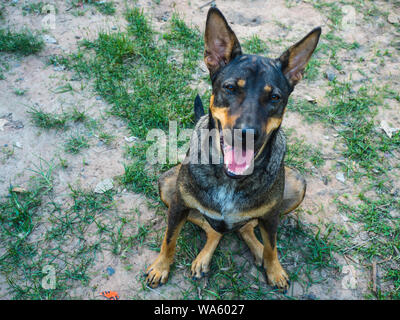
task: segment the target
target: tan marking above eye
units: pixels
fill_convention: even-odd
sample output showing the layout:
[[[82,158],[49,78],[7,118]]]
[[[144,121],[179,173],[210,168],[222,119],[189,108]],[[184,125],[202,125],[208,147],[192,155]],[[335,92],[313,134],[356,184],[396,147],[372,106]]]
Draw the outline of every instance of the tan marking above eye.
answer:
[[[272,87],[269,85],[265,85],[264,87],[264,91],[268,93],[270,93],[272,91]]]
[[[240,87],[244,87],[246,83],[246,81],[242,79],[240,79],[237,81],[237,85]]]

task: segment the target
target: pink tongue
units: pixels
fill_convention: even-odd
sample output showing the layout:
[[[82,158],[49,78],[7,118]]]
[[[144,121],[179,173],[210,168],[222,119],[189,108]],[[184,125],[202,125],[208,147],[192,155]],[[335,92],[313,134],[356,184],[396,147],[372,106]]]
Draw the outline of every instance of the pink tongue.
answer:
[[[254,150],[236,150],[232,146],[226,145],[224,147],[224,163],[230,172],[236,175],[243,175],[243,173],[251,167],[253,161],[254,155]]]

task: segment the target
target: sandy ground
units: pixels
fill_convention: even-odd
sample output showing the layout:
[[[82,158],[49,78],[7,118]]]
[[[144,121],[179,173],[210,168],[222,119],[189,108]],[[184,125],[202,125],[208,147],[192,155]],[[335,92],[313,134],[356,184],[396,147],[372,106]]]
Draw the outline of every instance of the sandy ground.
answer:
[[[7,119],[7,124],[0,130],[0,145],[10,148],[15,152],[9,157],[0,154],[0,195],[5,195],[10,184],[26,185],[32,173],[29,169],[35,167],[41,157],[47,161],[56,161],[60,156],[68,161],[68,168],[64,170],[54,169],[54,194],[61,199],[68,194],[68,184],[79,184],[85,189],[92,189],[102,180],[123,174],[125,161],[124,147],[129,144],[123,137],[129,135],[123,121],[105,113],[109,106],[96,96],[89,85],[81,87],[81,82],[71,80],[73,74],[68,71],[55,71],[53,66],[46,66],[46,58],[52,54],[71,53],[77,49],[77,42],[83,38],[95,38],[99,30],[124,27],[126,22],[123,17],[124,1],[116,1],[117,14],[110,17],[102,15],[90,8],[84,16],[74,16],[68,12],[68,2],[55,1],[58,10],[55,29],[48,32],[58,42],[54,44],[47,44],[44,50],[37,55],[20,58],[10,57],[10,68],[5,80],[0,81],[0,119]],[[335,131],[320,124],[307,124],[298,114],[287,112],[283,124],[284,128],[294,128],[296,136],[304,138],[306,142],[319,148],[327,160],[323,167],[315,170],[315,174],[307,176],[308,189],[299,218],[308,223],[321,223],[332,222],[343,225],[347,218],[336,211],[333,199],[337,193],[357,194],[359,187],[349,182],[342,183],[335,178],[336,173],[334,163],[340,156],[340,148],[335,140]],[[299,39],[316,26],[326,27],[327,18],[305,1],[300,1],[288,9],[284,1],[217,1],[217,5],[226,16],[240,40],[256,34],[262,39],[280,36],[292,40]],[[107,254],[93,266],[93,277],[90,283],[90,289],[77,288],[71,295],[88,299],[96,298],[99,291],[112,289],[119,292],[122,299],[139,298],[154,299],[172,298],[186,285],[177,271],[169,281],[168,287],[152,290],[145,295],[139,290],[144,269],[156,256],[156,252],[143,248],[138,250],[129,271],[125,269],[119,257]],[[91,147],[77,155],[69,155],[62,150],[66,136],[65,131],[41,130],[31,124],[27,112],[31,106],[38,106],[45,111],[58,113],[76,106],[101,123],[105,131],[113,134],[116,138],[110,147],[95,140],[91,141]],[[158,5],[150,1],[137,1],[151,17],[155,28],[161,30],[166,26],[166,21],[176,10],[188,24],[196,25],[203,31],[208,7],[200,8],[206,1],[178,1],[162,0]],[[344,267],[350,266],[357,283],[356,289],[345,289],[342,284],[347,269],[337,278],[313,285],[306,293],[322,299],[361,299],[368,290],[370,279],[369,271],[338,255],[338,263]],[[157,219],[158,227],[165,222],[149,209],[143,196],[132,193],[117,187],[115,215],[130,215],[137,209],[141,212],[138,222],[147,222],[152,219]],[[357,41],[364,46],[384,47],[392,40],[393,32],[382,33],[372,25],[361,24],[355,26],[355,32],[340,35]],[[34,30],[40,30],[43,16],[31,15],[23,16],[19,3],[16,7],[8,6],[5,21],[6,25],[18,28],[26,26]],[[323,80],[308,84],[304,82],[297,87],[294,94],[299,96],[308,95],[323,100],[325,89]],[[399,74],[398,58],[393,58],[374,75],[378,81],[389,81]],[[391,115],[384,113],[378,115],[378,119],[388,118],[393,127],[400,127],[399,102],[390,99]],[[362,75],[355,71],[360,68],[370,75],[374,68],[343,62],[347,70],[338,77],[355,77],[361,81]],[[294,283],[290,289],[293,296],[303,299],[305,292],[301,286]],[[75,90],[57,95],[53,90],[69,82]],[[284,48],[277,45],[271,47],[271,56],[278,56]],[[104,276],[106,266],[112,266],[116,272],[112,277]],[[16,88],[28,90],[23,96],[17,96],[14,92]],[[84,130],[81,126],[72,124],[69,132]],[[324,183],[326,176],[329,183]],[[282,25],[291,26],[285,29]]]

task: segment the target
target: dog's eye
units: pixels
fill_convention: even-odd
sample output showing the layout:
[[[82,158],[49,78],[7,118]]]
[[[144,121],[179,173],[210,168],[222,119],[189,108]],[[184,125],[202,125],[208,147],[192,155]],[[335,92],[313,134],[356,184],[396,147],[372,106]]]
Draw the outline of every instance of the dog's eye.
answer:
[[[228,85],[225,85],[225,88],[227,91],[232,93],[235,92],[236,89],[234,85],[230,84],[226,84]]]
[[[271,100],[277,102],[275,101],[279,101],[281,97],[277,94],[272,94],[271,96]]]

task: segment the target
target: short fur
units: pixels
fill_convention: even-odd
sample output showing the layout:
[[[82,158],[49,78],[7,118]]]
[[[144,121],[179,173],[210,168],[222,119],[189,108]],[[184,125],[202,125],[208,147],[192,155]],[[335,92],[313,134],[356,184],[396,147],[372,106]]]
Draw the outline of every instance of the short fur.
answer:
[[[213,88],[208,115],[203,116],[201,100],[197,96],[195,103],[196,126],[191,141],[191,146],[183,163],[171,169],[162,175],[159,180],[159,188],[161,199],[168,207],[168,225],[159,256],[147,270],[147,283],[154,288],[167,281],[170,265],[173,261],[177,236],[187,219],[203,228],[207,235],[206,245],[192,264],[192,276],[197,279],[208,272],[212,255],[224,233],[236,230],[248,245],[255,258],[256,264],[264,266],[269,284],[285,290],[289,287],[288,276],[279,263],[277,252],[276,239],[277,228],[280,216],[294,210],[302,201],[305,195],[306,185],[304,178],[292,169],[284,166],[286,143],[281,127],[282,120],[290,93],[301,78],[308,61],[318,42],[321,31],[319,27],[312,31],[304,38],[285,52],[277,59],[270,59],[259,56],[243,54],[236,36],[219,10],[213,6],[208,12],[206,26],[204,59],[209,70]],[[236,176],[226,170],[223,161],[215,164],[199,164],[191,162],[193,155],[201,159],[200,152],[191,154],[197,144],[200,150],[208,149],[224,156],[218,140],[202,139],[200,132],[202,129],[217,130],[220,136],[223,129],[239,129],[244,133],[250,131],[254,134],[254,147],[255,153],[253,173],[249,175]],[[263,240],[263,244],[254,236],[254,228],[259,225]]]

